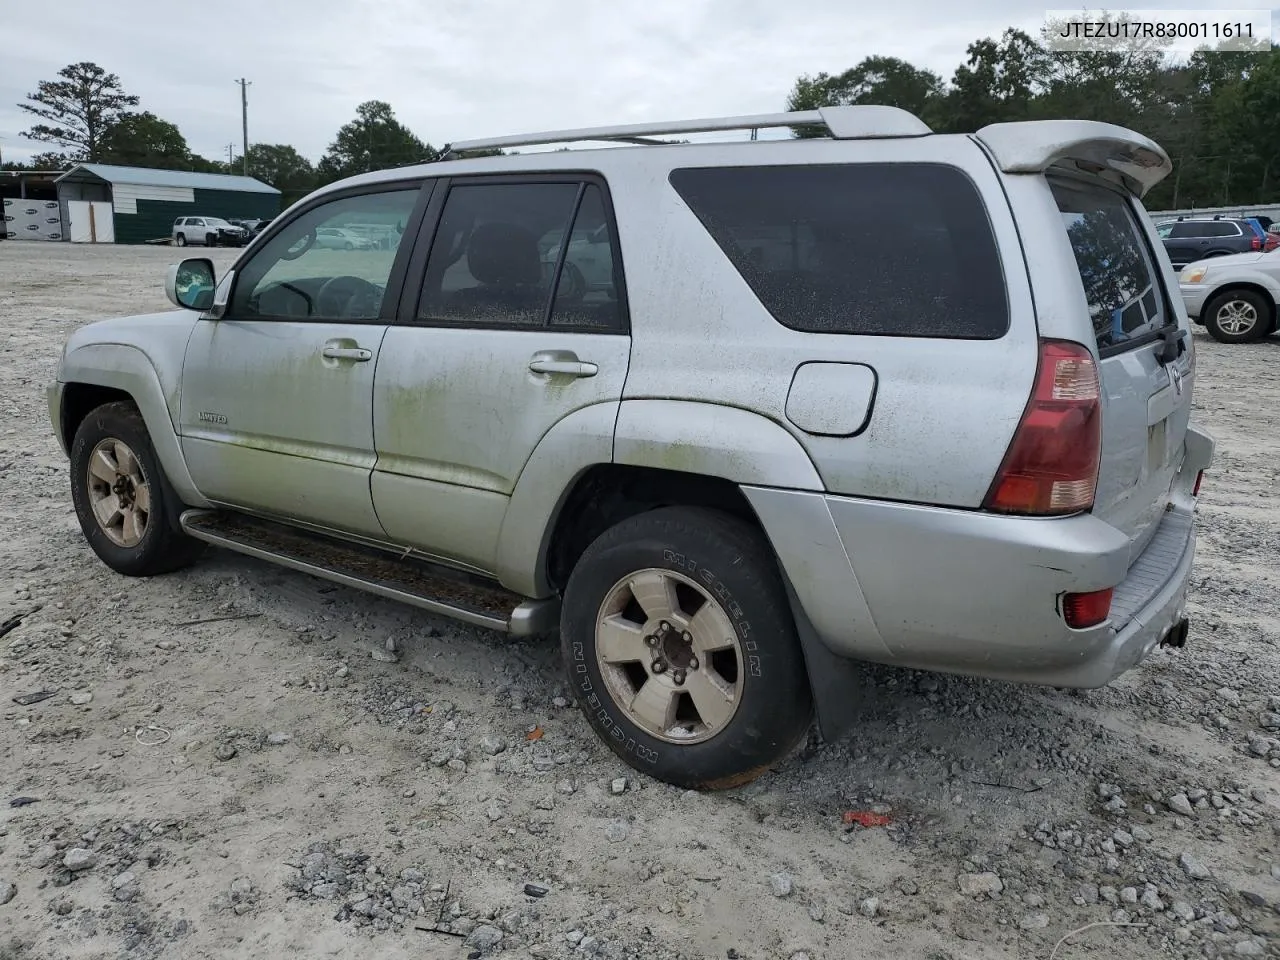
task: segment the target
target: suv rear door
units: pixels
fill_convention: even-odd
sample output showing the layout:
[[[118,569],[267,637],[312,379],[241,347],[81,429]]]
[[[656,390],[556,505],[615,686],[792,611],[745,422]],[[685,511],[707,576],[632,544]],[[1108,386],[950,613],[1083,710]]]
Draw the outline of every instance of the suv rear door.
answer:
[[[517,481],[539,441],[564,418],[601,404],[612,423],[627,373],[630,341],[620,256],[607,187],[599,176],[571,173],[459,177],[441,182],[432,200],[411,260],[399,311],[383,342],[375,379],[372,423],[377,457],[371,479],[373,504],[389,537],[440,559],[488,573],[495,572],[498,535]],[[606,461],[612,449],[607,445],[595,454]]]
[[[1132,197],[1099,180],[1054,178],[1049,182],[1077,268],[1099,357],[1103,404],[1102,457],[1093,512],[1131,538],[1131,563],[1154,533],[1168,502],[1170,487],[1184,455],[1184,441],[1191,411],[1189,328],[1171,302],[1163,282],[1164,272],[1154,254],[1155,234],[1139,204]],[[1181,335],[1185,349],[1171,362],[1163,362],[1167,338]]]

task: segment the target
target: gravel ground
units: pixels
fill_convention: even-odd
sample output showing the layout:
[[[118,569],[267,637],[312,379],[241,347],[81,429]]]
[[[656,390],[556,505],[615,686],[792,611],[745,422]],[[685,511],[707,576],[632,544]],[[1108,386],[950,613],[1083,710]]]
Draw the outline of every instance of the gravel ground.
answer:
[[[351,956],[446,958],[483,956],[693,958],[1016,958],[1280,956],[1280,404],[1280,342],[1224,348],[1198,332],[1197,416],[1218,438],[1218,460],[1204,487],[1188,647],[1161,652],[1106,690],[1070,693],[869,666],[859,691],[866,719],[843,743],[811,744],[755,785],[718,795],[690,794],[635,776],[596,740],[568,699],[552,641],[515,642],[228,553],[212,553],[193,570],[153,580],[128,580],[108,572],[83,543],[71,508],[65,461],[52,438],[42,393],[67,333],[95,317],[163,309],[162,272],[175,250],[0,242],[0,412],[0,474],[10,495],[0,506],[8,535],[0,545],[0,620],[22,618],[0,645],[0,958]],[[48,689],[57,694],[34,705],[16,705],[14,695]],[[843,815],[864,810],[889,822],[864,828]],[[235,252],[213,251],[221,268]]]

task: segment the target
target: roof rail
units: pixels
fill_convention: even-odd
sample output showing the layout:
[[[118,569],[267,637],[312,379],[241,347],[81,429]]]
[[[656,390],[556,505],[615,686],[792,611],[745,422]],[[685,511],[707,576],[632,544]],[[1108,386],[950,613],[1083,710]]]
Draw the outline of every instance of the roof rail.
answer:
[[[461,141],[445,146],[443,157],[476,150],[586,141],[616,142],[634,144],[666,145],[672,142],[654,138],[704,132],[791,127],[825,127],[829,136],[836,139],[910,137],[928,135],[933,131],[914,114],[897,107],[874,105],[824,107],[816,110],[679,121],[659,122],[564,130]]]

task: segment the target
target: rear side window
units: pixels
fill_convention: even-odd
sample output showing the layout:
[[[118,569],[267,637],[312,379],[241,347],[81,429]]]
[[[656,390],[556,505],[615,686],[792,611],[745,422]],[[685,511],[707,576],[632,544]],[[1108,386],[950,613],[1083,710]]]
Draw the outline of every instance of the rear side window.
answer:
[[[613,332],[625,326],[619,285],[620,263],[601,188],[593,183],[538,181],[522,183],[483,183],[456,182],[449,190],[429,256],[417,316],[420,321],[475,326],[551,326],[581,332]]]
[[[1219,236],[1224,237],[1241,236],[1252,229],[1243,223],[1224,221],[1213,224],[1212,236]]]
[[[1156,271],[1139,229],[1133,210],[1124,197],[1105,188],[1055,181],[1052,188],[1071,246],[1086,296],[1095,338],[1100,351],[1118,347],[1163,327],[1167,322]]]
[[[769,312],[781,324],[801,332],[995,340],[1008,331],[1008,304],[1002,268],[990,222],[976,187],[961,170],[946,165],[921,163],[685,169],[673,170],[669,180]]]
[[[1194,238],[1239,236],[1242,232],[1235,222],[1229,221],[1184,221],[1175,226],[1172,236],[1176,238]]]

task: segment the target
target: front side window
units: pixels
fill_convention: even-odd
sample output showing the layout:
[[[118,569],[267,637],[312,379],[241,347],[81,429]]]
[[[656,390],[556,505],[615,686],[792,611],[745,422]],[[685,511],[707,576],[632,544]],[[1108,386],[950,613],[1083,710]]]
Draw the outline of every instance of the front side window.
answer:
[[[1123,196],[1103,187],[1056,181],[1052,189],[1074,256],[1087,301],[1098,350],[1116,347],[1165,326],[1167,321],[1159,290],[1158,274],[1143,242],[1134,211]],[[1179,223],[1174,226],[1175,235],[1178,228],[1190,224]]]
[[[371,321],[379,317],[387,284],[402,237],[419,196],[419,187],[345,197],[314,207],[287,224],[261,247],[240,272],[228,314],[238,319],[263,318],[350,321]],[[379,237],[379,242],[332,242],[351,224],[365,225]]]
[[[929,163],[867,164],[681,169],[672,172],[669,180],[775,320],[792,329],[810,333],[980,339],[996,339],[1008,332],[1009,312],[1003,270],[991,224],[976,186],[959,168]]]

